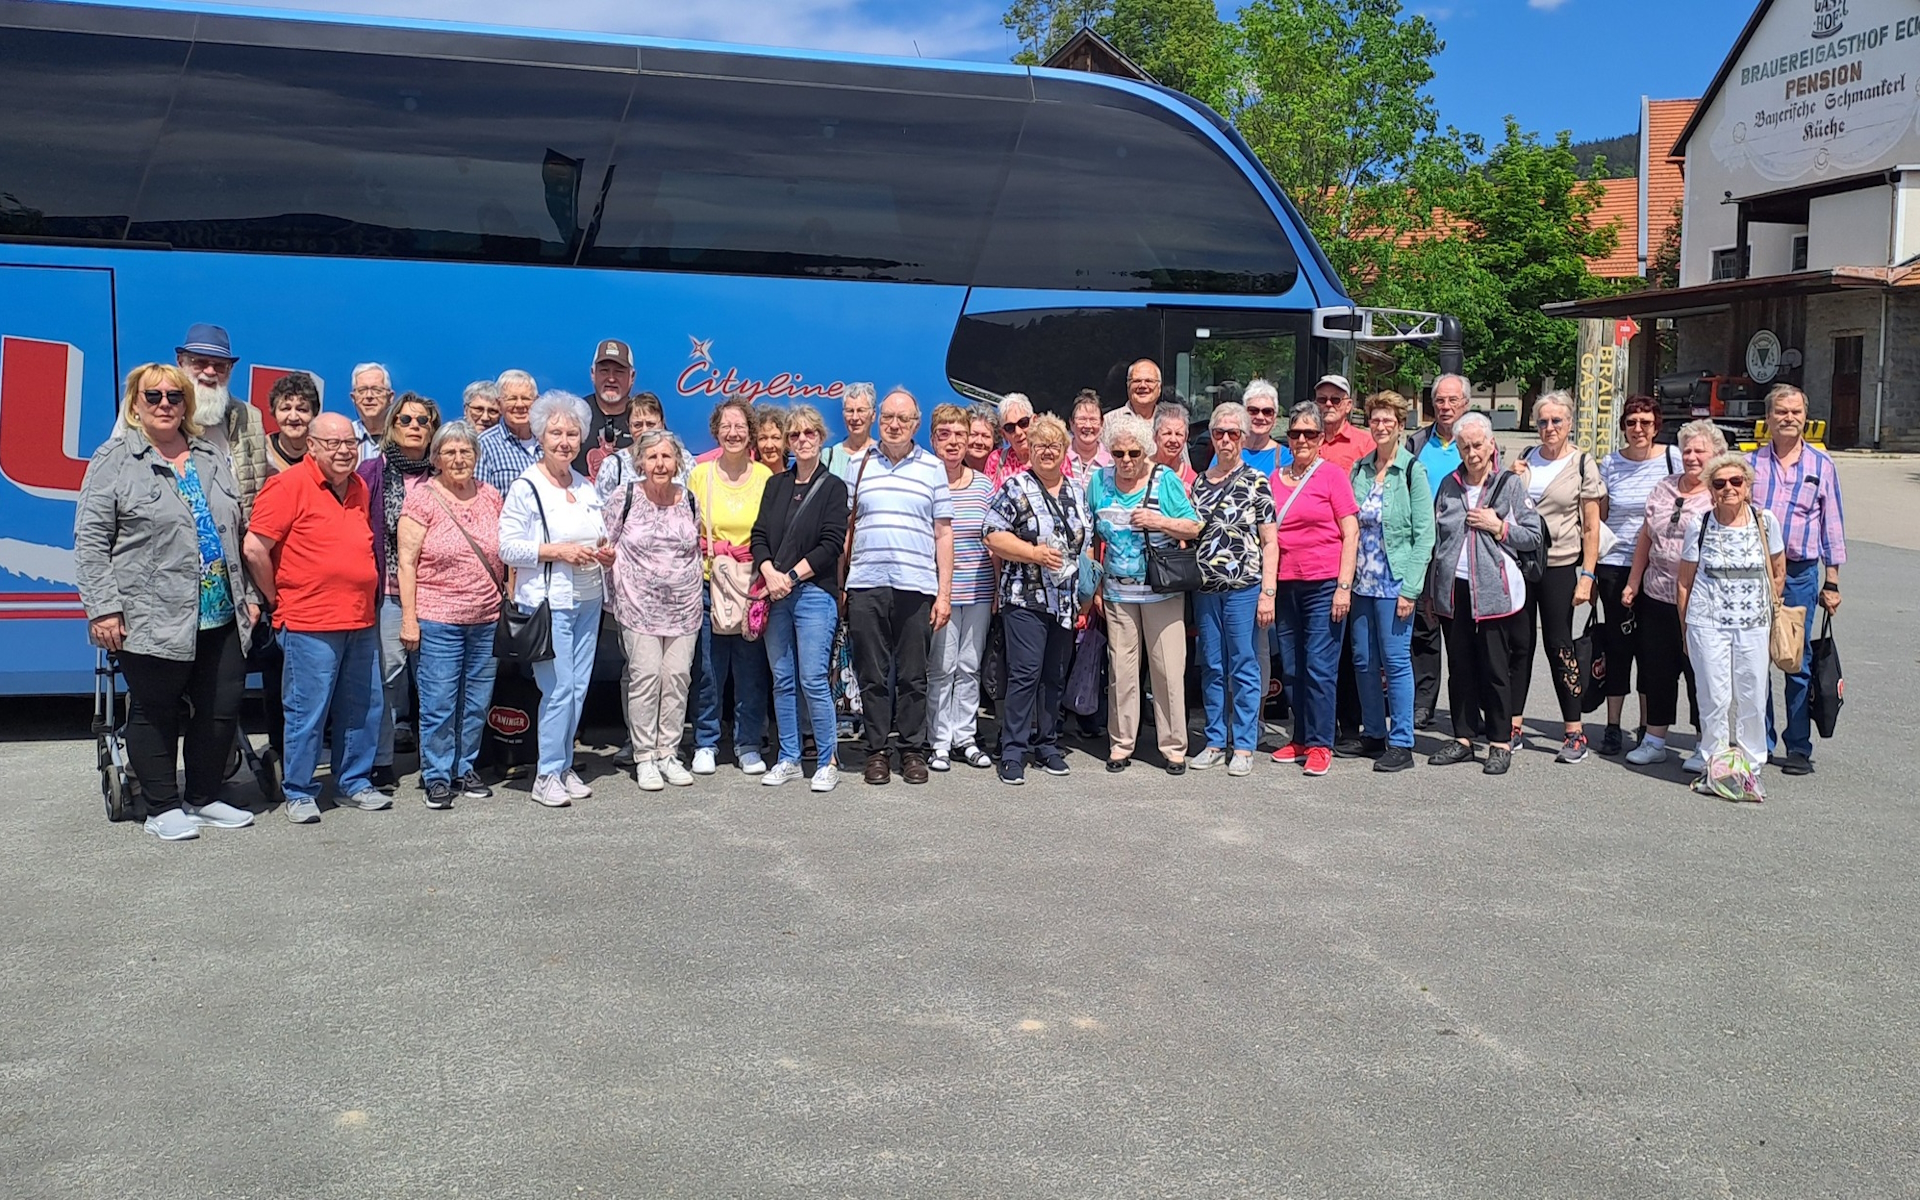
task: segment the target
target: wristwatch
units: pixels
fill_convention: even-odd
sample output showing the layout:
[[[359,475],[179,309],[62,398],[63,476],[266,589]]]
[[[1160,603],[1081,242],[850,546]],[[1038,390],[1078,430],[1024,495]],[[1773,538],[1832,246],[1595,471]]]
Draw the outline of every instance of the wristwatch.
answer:
[[[1828,581],[1823,583],[1821,591],[1825,592],[1838,594],[1840,591],[1840,587],[1838,583],[1834,581]]]
[[[1336,582],[1336,591],[1350,591],[1352,587],[1351,582]]]
[[[1261,593],[1263,596],[1274,597],[1277,593],[1277,586],[1273,587],[1262,586]]]
[[[787,570],[786,576],[791,583],[797,585],[801,580],[797,572],[797,568]]]

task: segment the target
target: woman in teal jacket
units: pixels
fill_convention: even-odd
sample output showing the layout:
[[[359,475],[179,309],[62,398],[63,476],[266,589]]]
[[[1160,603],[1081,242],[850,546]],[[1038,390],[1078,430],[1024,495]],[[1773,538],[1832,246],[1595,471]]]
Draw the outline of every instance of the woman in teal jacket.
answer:
[[[1359,510],[1360,531],[1352,600],[1352,643],[1361,708],[1363,753],[1375,759],[1374,770],[1388,773],[1412,767],[1414,687],[1410,648],[1414,607],[1425,586],[1435,538],[1433,494],[1425,468],[1402,444],[1410,403],[1398,393],[1383,390],[1366,401],[1367,422],[1376,448],[1352,467],[1351,480]]]

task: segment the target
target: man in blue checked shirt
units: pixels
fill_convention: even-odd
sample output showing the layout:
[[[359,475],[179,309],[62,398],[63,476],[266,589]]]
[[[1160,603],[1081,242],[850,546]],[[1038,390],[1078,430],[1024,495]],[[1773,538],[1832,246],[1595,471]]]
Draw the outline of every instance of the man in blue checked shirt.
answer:
[[[1806,443],[1802,435],[1808,417],[1805,393],[1789,384],[1774,385],[1767,397],[1767,419],[1770,442],[1750,455],[1755,474],[1753,498],[1773,514],[1783,530],[1787,567],[1783,604],[1807,609],[1806,640],[1812,642],[1814,617],[1821,608],[1835,614],[1841,603],[1839,572],[1846,559],[1840,480],[1832,457]],[[1786,721],[1784,775],[1804,775],[1813,772],[1809,706],[1810,656],[1803,656],[1799,669],[1785,676]],[[1768,739],[1770,748],[1778,745],[1772,702],[1768,701]]]
[[[478,440],[478,475],[482,481],[492,486],[504,496],[513,482],[540,457],[539,441],[533,436],[530,421],[531,408],[539,395],[534,378],[525,371],[509,369],[499,376],[496,385],[499,390],[501,418],[498,424],[482,433]]]

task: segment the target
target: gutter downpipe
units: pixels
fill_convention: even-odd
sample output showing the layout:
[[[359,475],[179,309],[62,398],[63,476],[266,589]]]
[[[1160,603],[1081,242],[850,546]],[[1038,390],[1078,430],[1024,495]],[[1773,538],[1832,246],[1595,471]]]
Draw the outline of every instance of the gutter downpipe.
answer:
[[[1873,443],[1876,450],[1881,449],[1882,435],[1882,422],[1886,377],[1888,310],[1888,295],[1892,284],[1890,279],[1888,284],[1882,288],[1881,295],[1874,412]],[[1902,203],[1903,177],[1908,168],[1896,167],[1888,172],[1886,177],[1892,193],[1893,210],[1890,218],[1888,265],[1890,271],[1897,265],[1899,252],[1904,238],[1904,207]]]

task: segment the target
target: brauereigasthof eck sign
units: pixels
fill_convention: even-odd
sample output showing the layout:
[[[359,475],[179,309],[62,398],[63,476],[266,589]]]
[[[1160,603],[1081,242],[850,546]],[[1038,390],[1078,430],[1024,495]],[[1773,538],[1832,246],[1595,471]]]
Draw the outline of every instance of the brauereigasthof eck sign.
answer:
[[[1722,116],[1709,141],[1714,157],[1729,171],[1748,166],[1765,181],[1781,184],[1848,174],[1877,166],[1911,134],[1919,138],[1920,0],[1776,0],[1728,77],[1722,93]]]

